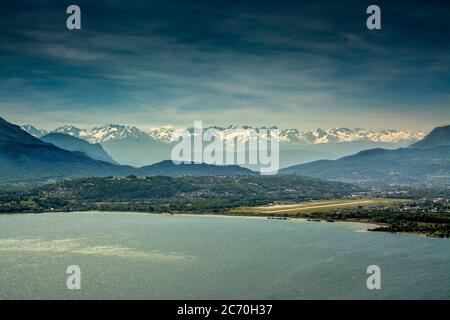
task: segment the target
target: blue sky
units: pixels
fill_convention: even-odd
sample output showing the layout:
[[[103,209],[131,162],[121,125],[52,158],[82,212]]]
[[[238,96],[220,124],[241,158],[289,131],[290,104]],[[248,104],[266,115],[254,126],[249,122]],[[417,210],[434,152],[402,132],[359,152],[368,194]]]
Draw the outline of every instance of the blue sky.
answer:
[[[374,129],[389,128],[427,129],[450,123],[450,5],[444,1],[214,1],[38,1],[2,0],[0,7],[0,116],[17,123],[31,123],[37,127],[52,128],[65,124],[87,127],[111,123],[151,126],[171,124],[177,127],[191,126],[194,120],[202,120],[207,125],[242,125],[292,127],[303,129],[342,126]],[[82,14],[82,30],[70,31],[65,28],[66,7],[71,4],[80,5]],[[382,30],[371,31],[366,28],[366,7],[371,4],[380,5],[382,15]]]

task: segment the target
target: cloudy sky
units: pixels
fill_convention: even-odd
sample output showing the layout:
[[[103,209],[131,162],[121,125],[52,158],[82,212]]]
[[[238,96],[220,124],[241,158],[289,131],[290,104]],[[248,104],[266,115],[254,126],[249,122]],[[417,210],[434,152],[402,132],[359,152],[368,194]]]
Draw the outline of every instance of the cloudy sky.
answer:
[[[448,1],[265,1],[199,0],[193,1],[141,1],[101,0],[41,1],[0,0],[0,116],[16,123],[30,123],[38,127],[51,128],[65,124],[87,127],[111,123],[129,124],[145,127],[171,124],[176,127],[192,126],[194,120],[202,120],[207,125],[240,125],[292,127],[303,129],[341,126],[373,129],[390,128],[427,129],[450,122],[450,8]],[[82,14],[82,30],[71,31],[66,29],[66,7],[71,4],[80,5]],[[381,7],[382,30],[371,31],[366,28],[366,6],[375,3]]]

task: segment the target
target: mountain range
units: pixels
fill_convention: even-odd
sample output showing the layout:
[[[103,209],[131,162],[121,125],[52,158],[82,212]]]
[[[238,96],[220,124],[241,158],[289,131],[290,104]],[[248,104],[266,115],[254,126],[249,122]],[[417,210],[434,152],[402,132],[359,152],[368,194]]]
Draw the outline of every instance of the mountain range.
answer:
[[[281,143],[294,144],[318,144],[348,142],[365,141],[385,143],[414,142],[422,139],[426,134],[422,131],[400,130],[386,130],[376,131],[357,128],[349,129],[351,128],[335,127],[337,128],[325,129],[320,128],[302,131],[298,129],[280,129],[279,139]],[[155,127],[148,129],[140,129],[134,126],[129,126],[113,124],[107,124],[100,127],[95,127],[91,129],[81,129],[70,125],[62,126],[50,131],[35,128],[31,125],[23,125],[22,129],[39,138],[44,135],[50,133],[62,133],[86,140],[92,143],[100,143],[117,140],[122,140],[132,138],[139,139],[147,137],[159,142],[170,143],[176,141],[179,136],[178,130],[168,127]],[[227,127],[207,127],[203,130],[215,129],[223,140],[226,135],[236,137],[247,142],[248,138],[246,131],[249,129],[259,130],[261,128],[254,128],[250,126],[231,126]],[[277,129],[275,126],[268,129]]]
[[[176,165],[169,161],[162,161],[155,164],[136,168],[95,159],[99,157],[111,159],[100,145],[90,144],[67,133],[72,132],[73,128],[65,133],[48,134],[38,139],[20,128],[0,118],[0,176],[3,182],[26,181],[43,181],[51,179],[62,179],[91,176],[120,176],[133,175],[140,176],[163,175],[177,176],[182,175],[217,175],[221,176],[244,175],[255,175],[253,171],[237,166],[217,166],[205,164],[187,165]],[[449,136],[450,126],[435,128],[419,142],[405,147],[394,149],[373,148],[334,160],[322,160],[291,166],[281,170],[279,174],[293,174],[367,185],[386,185],[429,186],[433,187],[450,186],[450,143]],[[113,133],[107,142],[146,140],[152,143],[162,143],[129,127],[128,134],[120,135],[124,138],[120,140],[113,139]],[[360,141],[354,143],[374,143]],[[148,152],[158,152],[149,148]],[[78,136],[83,136],[81,130]],[[170,148],[170,144],[164,144]]]
[[[406,146],[423,138],[426,134],[422,131],[400,130],[390,130],[374,131],[357,128],[353,129],[339,127],[330,129],[316,129],[305,131],[301,131],[297,129],[280,129],[280,167],[287,167],[293,165],[321,159],[335,159],[370,148],[385,148],[392,149]],[[110,156],[122,164],[141,166],[159,162],[170,158],[170,153],[179,136],[179,131],[169,127],[158,127],[142,130],[134,126],[110,124],[90,129],[82,129],[68,125],[51,130],[50,133],[61,133],[85,140],[93,144],[99,143]],[[248,141],[248,129],[255,129],[249,126],[230,126],[228,127],[208,127],[203,130],[214,128],[217,137],[223,141],[227,137],[231,137],[241,141]],[[25,124],[22,129],[39,138],[50,132]],[[257,170],[259,166],[247,166],[252,169]]]
[[[417,148],[421,149],[430,148],[436,147],[444,145],[448,145],[450,140],[450,126],[444,126],[442,127],[438,127],[432,130],[424,139],[413,144],[408,147],[413,148]]]
[[[96,143],[92,144],[86,141],[87,140],[80,139],[70,135],[59,133],[48,133],[39,139],[45,142],[50,143],[62,149],[70,151],[75,151],[82,152],[91,158],[98,160],[107,162],[115,164],[118,164],[103,148],[100,144]]]
[[[280,174],[293,174],[346,182],[370,185],[394,185],[417,186],[450,186],[450,126],[434,128],[423,140],[408,147],[391,150],[377,148],[367,150],[335,160],[322,160],[290,167],[281,170]]]
[[[88,154],[94,152],[100,152],[101,157],[108,157],[98,146],[92,145],[87,146],[84,140],[79,141],[72,137],[61,134],[52,134],[41,137],[44,141],[31,135],[19,127],[0,118],[0,175],[1,183],[32,183],[73,178],[95,176],[121,176],[136,175],[141,176],[164,175],[176,176],[183,175],[253,175],[253,171],[236,166],[213,166],[205,164],[185,165],[177,165],[169,161],[139,168],[116,164],[91,158]],[[45,141],[55,142],[58,146]],[[71,151],[63,148],[71,148]]]
[[[0,175],[2,183],[9,182],[24,182],[43,181],[51,179],[61,179],[90,176],[128,175],[134,168],[125,166],[118,166],[110,163],[92,159],[82,152],[73,152],[62,149],[50,143],[45,142],[27,133],[19,127],[8,122],[0,117]]]

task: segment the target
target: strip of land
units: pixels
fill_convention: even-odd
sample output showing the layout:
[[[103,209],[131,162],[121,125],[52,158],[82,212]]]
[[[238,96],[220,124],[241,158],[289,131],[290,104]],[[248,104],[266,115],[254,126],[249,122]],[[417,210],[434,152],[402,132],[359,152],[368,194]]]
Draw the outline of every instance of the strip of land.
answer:
[[[264,216],[275,219],[303,218],[312,221],[325,221],[332,222],[336,221],[349,222],[358,222],[369,223],[377,225],[369,231],[382,231],[420,234],[435,237],[450,237],[450,217],[446,210],[446,205],[444,200],[442,203],[426,201],[422,203],[409,199],[385,198],[375,198],[371,199],[338,199],[297,203],[280,203],[264,206],[242,206],[228,211],[228,213],[233,215]]]
[[[352,200],[348,199],[339,199],[319,201],[298,203],[294,204],[280,204],[264,206],[246,207],[240,207],[229,211],[232,213],[242,213],[265,214],[275,215],[278,214],[291,214],[304,213],[327,212],[358,207],[366,207],[371,206],[376,207],[395,206],[399,204],[410,202],[410,200],[404,199],[375,198],[377,199],[356,199]]]
[[[216,176],[182,177],[172,177],[160,176],[141,178],[132,176],[125,178],[86,178],[47,184],[35,188],[11,191],[0,191],[0,213],[74,212],[79,211],[134,212],[181,214],[185,213],[198,214],[233,215],[280,219],[303,218],[313,221],[342,221],[372,223],[379,225],[375,230],[381,231],[417,233],[435,237],[450,237],[450,209],[449,194],[446,190],[423,189],[419,190],[365,191],[351,185],[296,176],[248,176],[228,177]]]
[[[339,203],[331,204],[324,204],[326,205],[316,204],[306,205],[302,204],[292,205],[278,206],[274,209],[270,207],[265,207],[270,210],[268,210],[264,212],[270,213],[289,212],[293,211],[297,212],[298,211],[309,210],[312,208],[316,209],[319,208],[334,207],[332,208],[341,207],[345,207],[349,205],[356,205],[374,203],[374,201],[372,200],[366,200],[364,201],[356,201]],[[287,209],[282,209],[286,207],[291,207]],[[263,207],[259,207],[257,208],[264,209],[264,207]]]

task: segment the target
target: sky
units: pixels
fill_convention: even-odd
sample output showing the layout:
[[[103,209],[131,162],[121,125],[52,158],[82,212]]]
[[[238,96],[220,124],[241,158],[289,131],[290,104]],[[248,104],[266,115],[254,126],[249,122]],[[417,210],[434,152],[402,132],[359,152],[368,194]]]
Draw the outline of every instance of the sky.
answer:
[[[111,123],[134,125],[142,127],[169,125],[176,127],[190,127],[196,119],[207,125],[227,126],[232,125],[273,126],[302,129],[340,127],[375,129],[398,129],[429,130],[435,126],[450,124],[450,3],[446,1],[360,1],[356,0],[326,1],[239,1],[227,0],[165,1],[77,0],[42,1],[0,0],[0,116],[12,122],[50,129],[67,124],[86,128]],[[67,30],[66,25],[66,7],[76,3],[81,9],[81,30]],[[377,4],[381,9],[381,30],[370,30],[366,28],[367,6]]]

